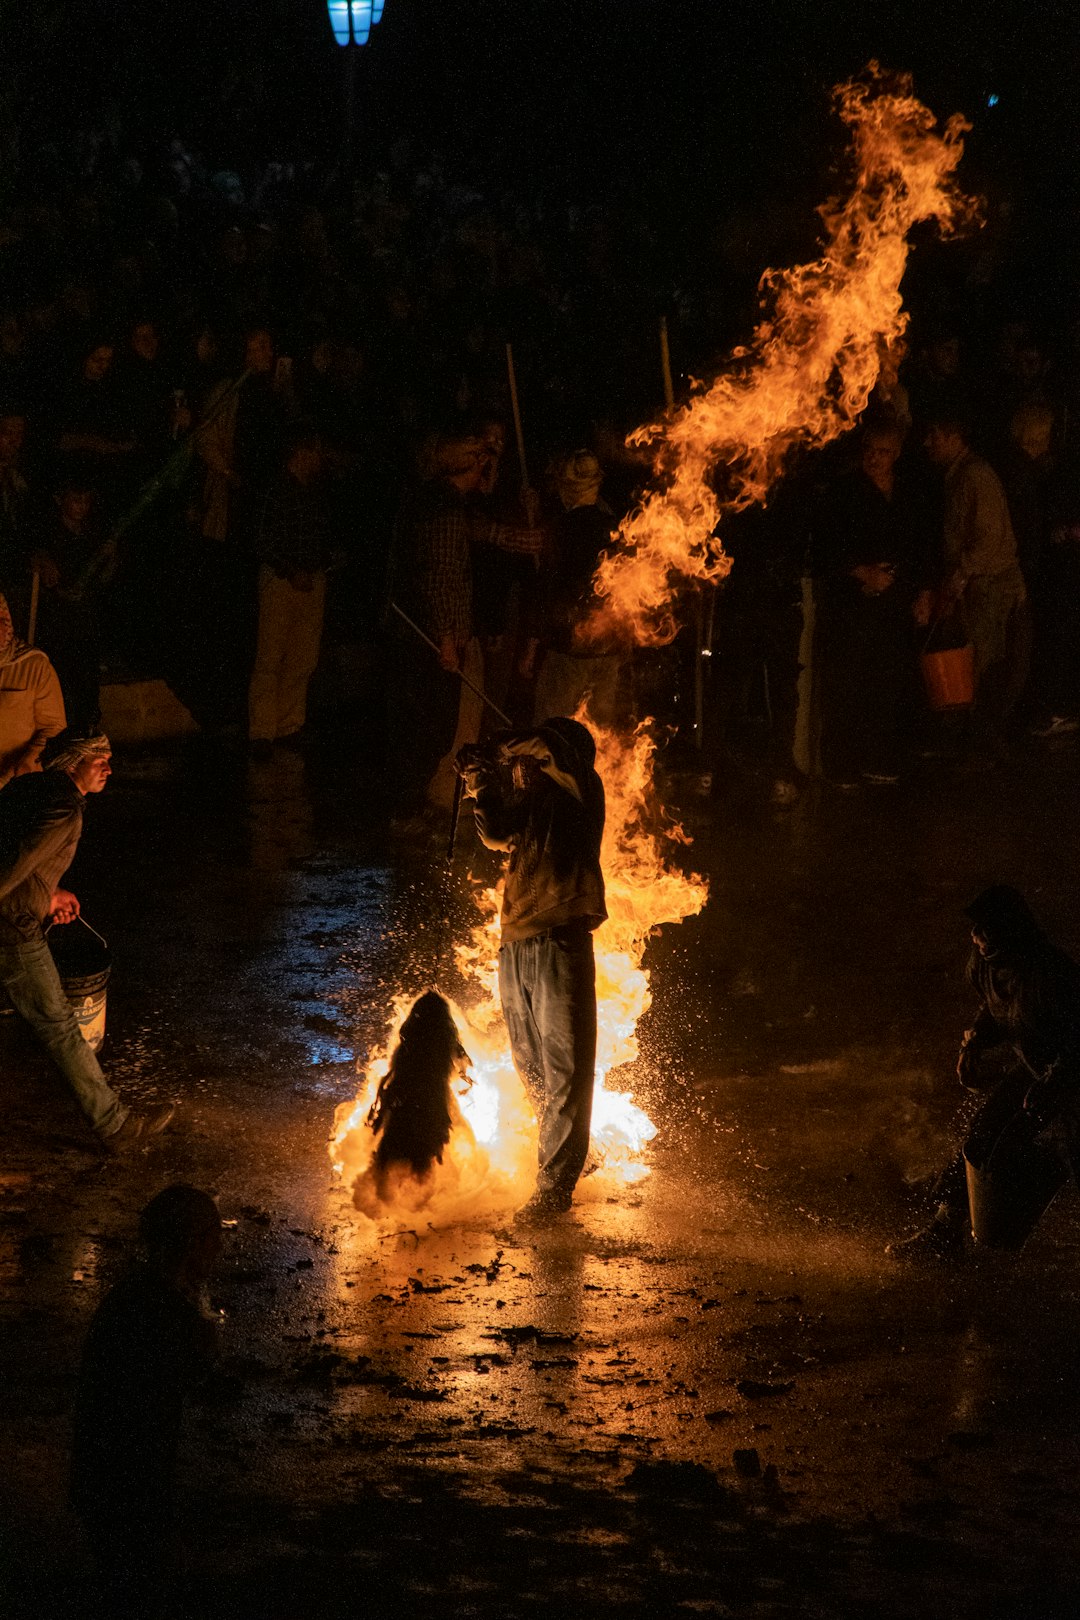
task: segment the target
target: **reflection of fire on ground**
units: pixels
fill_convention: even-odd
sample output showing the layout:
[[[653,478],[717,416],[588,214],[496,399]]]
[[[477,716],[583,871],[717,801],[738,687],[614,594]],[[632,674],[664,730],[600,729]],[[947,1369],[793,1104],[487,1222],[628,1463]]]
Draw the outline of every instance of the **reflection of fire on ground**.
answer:
[[[593,1153],[599,1167],[583,1186],[610,1190],[612,1182],[633,1183],[649,1173],[641,1155],[656,1128],[628,1092],[638,1057],[637,1028],[650,1000],[649,976],[642,959],[653,930],[701,910],[707,891],[702,879],[682,875],[671,858],[689,839],[661,808],[653,786],[654,741],[644,726],[625,739],[593,725],[598,748],[597,765],[607,796],[607,821],[602,854],[609,918],[596,934],[598,1046],[592,1134]],[[453,1008],[462,1040],[471,1058],[470,1083],[454,1088],[462,1119],[432,1177],[422,1183],[403,1175],[388,1219],[419,1214],[436,1224],[509,1208],[531,1191],[535,1175],[536,1136],[530,1108],[514,1070],[499,1007],[497,981],[498,895],[495,889],[476,890],[480,919],[470,938],[457,948],[457,965],[468,988],[468,1004]],[[332,1157],[364,1213],[372,1213],[367,1175],[375,1144],[366,1117],[412,997],[402,995],[395,1004],[389,1040],[367,1067],[356,1103],[342,1105],[336,1118]]]
[[[865,409],[878,376],[883,350],[902,336],[907,323],[899,295],[913,226],[931,220],[946,234],[973,218],[974,208],[954,184],[965,125],[956,117],[939,133],[932,115],[912,94],[909,81],[870,67],[864,79],[838,88],[836,106],[851,135],[854,181],[849,194],[821,206],[825,242],[819,259],[786,271],[766,271],[761,280],[763,315],[750,343],[710,385],[696,384],[687,403],[632,437],[653,452],[653,485],[619,530],[618,544],[597,573],[596,628],[638,645],[662,644],[677,633],[679,593],[688,581],[718,582],[731,566],[715,533],[724,515],[765,499],[795,448],[821,447],[851,428]],[[654,745],[646,725],[627,738],[594,728],[608,807],[603,857],[610,918],[596,935],[599,1043],[592,1137],[603,1176],[629,1183],[648,1173],[641,1154],[656,1129],[613,1074],[630,1084],[638,1056],[637,1025],[650,1003],[649,974],[642,961],[652,931],[700,911],[708,892],[702,879],[682,875],[671,856],[688,838],[661,807],[654,780]],[[496,893],[478,895],[482,921],[456,954],[471,995],[457,1013],[462,1040],[472,1058],[473,1084],[458,1096],[463,1120],[429,1185],[403,1184],[393,1215],[422,1213],[435,1224],[509,1207],[532,1188],[536,1130],[511,1062],[498,1006],[495,959],[498,937]],[[365,1118],[409,1001],[396,1003],[388,1045],[365,1070],[358,1099],[338,1110],[331,1155],[351,1190],[361,1183],[374,1146]]]

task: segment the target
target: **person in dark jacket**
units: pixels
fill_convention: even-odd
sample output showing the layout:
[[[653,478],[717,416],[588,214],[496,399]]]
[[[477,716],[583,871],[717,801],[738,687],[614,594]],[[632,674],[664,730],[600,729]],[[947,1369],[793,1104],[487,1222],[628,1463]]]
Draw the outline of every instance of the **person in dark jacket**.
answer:
[[[915,665],[911,611],[919,562],[917,508],[896,466],[904,443],[899,428],[884,422],[865,429],[859,468],[832,488],[821,510],[821,531],[814,553],[816,620],[814,657],[821,702],[821,747],[824,775],[836,785],[853,786],[860,782],[890,784],[899,777],[904,716],[911,713]]]
[[[615,520],[610,507],[601,499],[603,472],[595,455],[582,449],[560,460],[554,478],[559,504],[532,601],[531,635],[521,667],[526,677],[537,676],[533,715],[538,721],[546,714],[575,712],[587,698],[590,717],[600,724],[613,725],[617,717],[625,655],[611,637],[586,637],[581,627],[593,602],[593,577],[612,541]]]
[[[101,1583],[104,1613],[147,1620],[161,1611],[170,1572],[178,1448],[185,1399],[213,1368],[216,1350],[214,1327],[202,1309],[202,1291],[221,1250],[221,1220],[213,1198],[193,1187],[175,1183],[155,1196],[140,1215],[140,1232],[146,1259],[106,1295],[93,1318],[82,1356],[76,1401],[70,1480],[71,1501],[89,1536]]]
[[[588,1153],[595,1068],[597,1017],[592,933],[607,916],[600,856],[605,814],[604,786],[595,769],[595,742],[585,725],[560,716],[527,733],[506,733],[498,743],[498,764],[468,751],[458,757],[468,795],[474,797],[477,831],[485,846],[509,854],[502,900],[499,963],[500,997],[515,1066],[535,1109],[539,1126],[537,1191],[516,1217],[523,1226],[544,1225],[568,1209]]]
[[[108,1151],[125,1151],[163,1129],[175,1111],[168,1105],[139,1115],[128,1109],[108,1086],[94,1052],[85,1041],[63,989],[43,931],[48,920],[67,923],[80,914],[77,896],[58,885],[72,862],[81,835],[86,795],[102,792],[111,772],[111,748],[107,737],[100,735],[74,742],[54,757],[46,771],[17,777],[0,792],[0,981],[16,1011],[24,1018],[63,1074],[92,1128]]]
[[[1080,966],[1046,937],[1022,896],[1010,886],[994,885],[981,893],[965,913],[971,921],[973,948],[966,973],[980,1001],[978,1014],[962,1040],[957,1066],[959,1082],[973,1092],[989,1092],[971,1122],[963,1144],[936,1182],[938,1206],[929,1227],[890,1249],[896,1256],[956,1256],[962,1247],[969,1214],[965,1162],[982,1165],[1004,1129],[1021,1114],[1029,1116],[1034,1132],[1057,1121],[1070,1167],[1076,1164],[1077,1106],[1080,1101]]]

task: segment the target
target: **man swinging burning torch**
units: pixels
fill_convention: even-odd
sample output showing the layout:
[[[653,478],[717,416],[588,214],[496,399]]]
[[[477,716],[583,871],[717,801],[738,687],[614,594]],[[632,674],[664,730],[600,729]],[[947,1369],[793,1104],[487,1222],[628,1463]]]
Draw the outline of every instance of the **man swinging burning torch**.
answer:
[[[607,916],[600,854],[605,815],[604,787],[595,769],[596,745],[588,728],[573,719],[558,717],[530,731],[502,733],[483,745],[463,747],[456,760],[466,794],[475,800],[475,821],[482,843],[508,855],[501,911],[501,943],[498,962],[500,997],[515,1066],[535,1110],[539,1124],[538,1175],[535,1193],[515,1218],[524,1227],[546,1226],[567,1210],[588,1154],[596,1053],[597,1017],[592,933]]]

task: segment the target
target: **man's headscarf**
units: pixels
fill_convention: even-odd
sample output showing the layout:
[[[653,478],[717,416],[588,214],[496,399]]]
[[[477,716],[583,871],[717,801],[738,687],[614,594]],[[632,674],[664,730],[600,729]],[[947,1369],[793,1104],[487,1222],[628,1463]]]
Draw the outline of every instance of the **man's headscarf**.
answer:
[[[23,655],[30,650],[29,645],[26,641],[16,635],[13,628],[12,636],[6,647],[0,649],[0,666],[7,665]],[[6,597],[0,595],[0,603],[8,607]]]
[[[587,449],[581,449],[563,458],[555,467],[555,482],[562,505],[568,511],[596,503],[603,480],[603,471],[595,455]]]
[[[88,737],[71,739],[48,763],[47,769],[69,769],[87,758],[110,756],[112,751],[110,742],[107,736],[103,733]]]

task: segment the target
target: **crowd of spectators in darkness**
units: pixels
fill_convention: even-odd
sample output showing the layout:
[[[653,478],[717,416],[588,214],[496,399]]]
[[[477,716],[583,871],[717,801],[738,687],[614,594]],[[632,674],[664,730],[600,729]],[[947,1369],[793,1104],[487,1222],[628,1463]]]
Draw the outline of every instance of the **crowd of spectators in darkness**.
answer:
[[[418,832],[439,792],[440,762],[493,717],[463,713],[462,673],[518,726],[571,715],[586,696],[599,723],[653,714],[671,730],[673,755],[724,794],[735,780],[759,780],[780,811],[797,804],[812,782],[832,792],[887,791],[930,757],[976,772],[1080,730],[1080,318],[1025,301],[1008,279],[1007,257],[929,256],[907,294],[914,316],[905,339],[882,349],[880,379],[854,434],[793,461],[768,503],[725,521],[721,538],[735,565],[723,585],[683,598],[679,639],[661,651],[581,634],[597,565],[650,473],[625,434],[663,408],[657,320],[667,311],[680,378],[717,370],[725,343],[749,339],[757,265],[722,320],[694,304],[695,277],[665,283],[647,219],[619,207],[555,205],[474,187],[435,156],[416,161],[404,145],[348,182],[311,164],[215,167],[179,139],[137,154],[111,126],[35,150],[0,197],[0,785],[10,810],[60,741],[101,731],[104,681],[165,679],[205,731],[261,760],[321,733],[337,753],[381,757],[384,813]],[[176,1447],[184,1401],[213,1365],[214,1346],[199,1299],[220,1247],[220,1218],[206,1194],[174,1186],[144,1210],[145,1264],[105,1298],[85,1347],[76,1424],[74,1499],[98,1557],[107,1614],[153,1615],[168,1577]],[[974,705],[935,714],[922,687],[921,653],[972,647]],[[519,449],[506,362],[513,343],[527,433]]]
[[[165,678],[205,730],[244,741],[257,759],[310,734],[308,683],[324,668],[323,705],[350,692],[384,742],[388,808],[415,815],[457,725],[458,670],[469,666],[516,723],[571,710],[587,690],[604,720],[643,710],[670,722],[722,788],[741,764],[765,774],[778,804],[794,803],[810,777],[844,789],[895,782],[920,753],[951,753],[973,767],[1006,757],[1021,734],[1062,735],[1080,723],[1080,501],[1074,467],[1080,328],[988,295],[986,275],[922,274],[908,340],[882,355],[882,376],[858,432],[793,466],[766,510],[746,513],[723,529],[736,566],[714,601],[686,608],[712,640],[701,736],[694,735],[694,628],[661,656],[575,637],[595,564],[649,472],[625,447],[625,431],[660,410],[659,310],[670,309],[675,353],[697,375],[720,363],[715,331],[688,294],[664,291],[646,219],[613,209],[553,205],[475,189],[434,156],[417,162],[403,145],[347,185],[307,164],[215,169],[178,139],[137,155],[112,130],[85,132],[32,154],[0,208],[0,587],[10,612],[12,647],[32,640],[56,673],[68,729],[84,735],[100,724],[101,679]],[[932,726],[920,685],[919,651],[972,643],[979,698],[962,723]],[[53,687],[41,713],[3,723],[8,774],[33,767],[57,723]],[[514,342],[534,486],[519,462],[507,381],[506,341]],[[392,596],[439,648],[438,661],[388,608]]]

